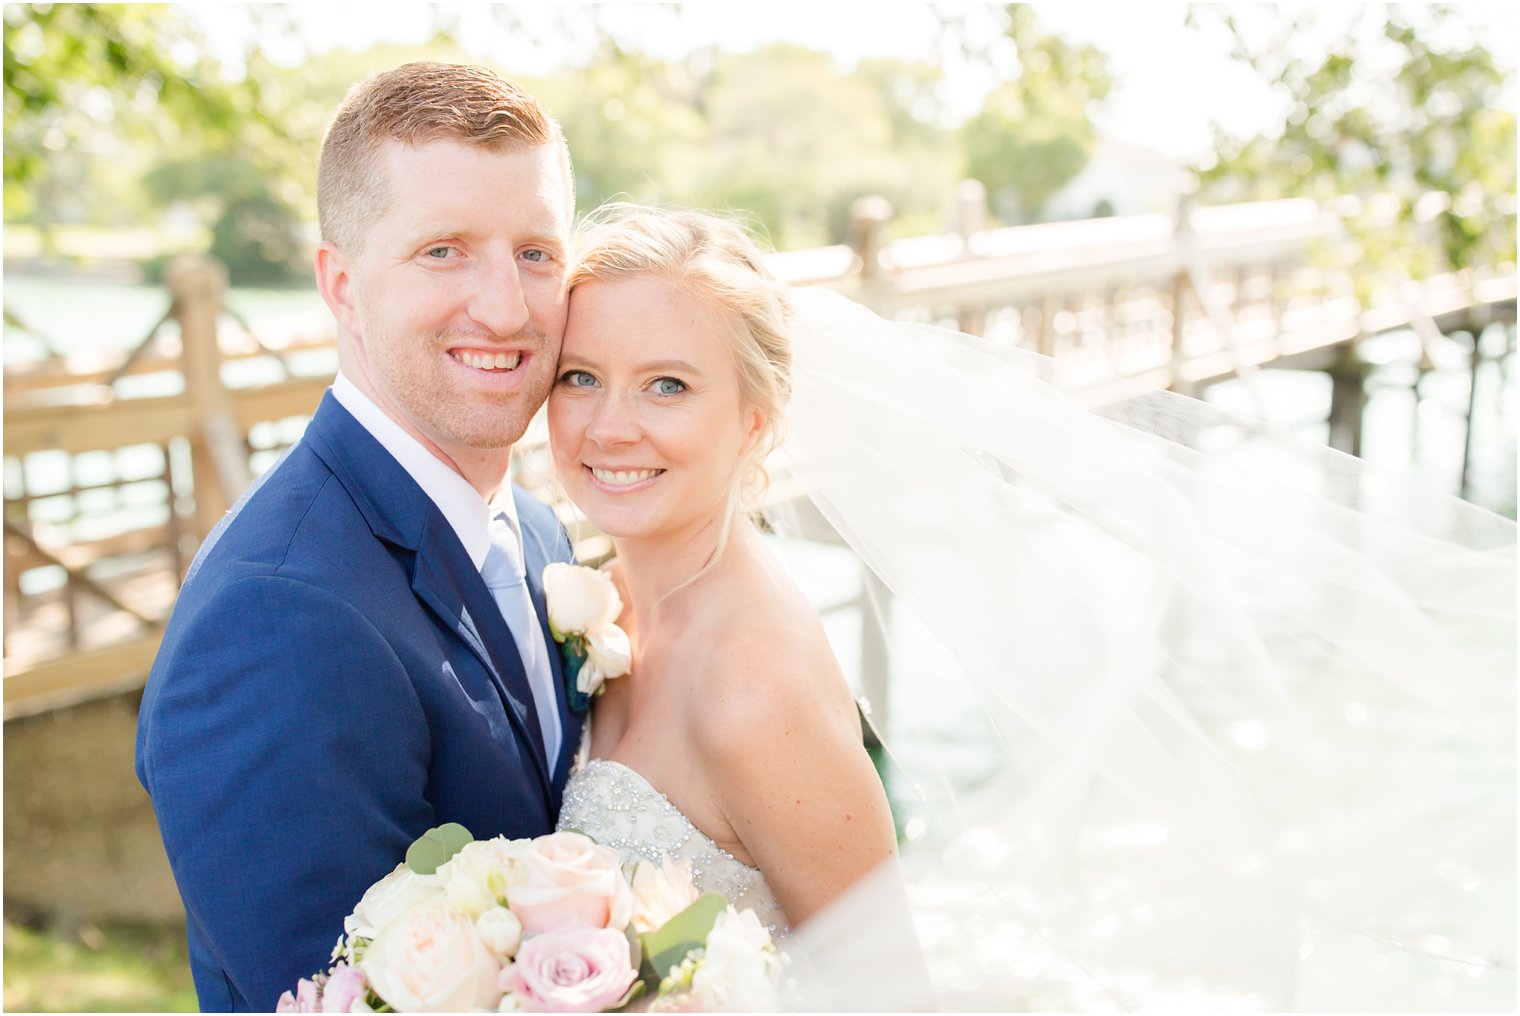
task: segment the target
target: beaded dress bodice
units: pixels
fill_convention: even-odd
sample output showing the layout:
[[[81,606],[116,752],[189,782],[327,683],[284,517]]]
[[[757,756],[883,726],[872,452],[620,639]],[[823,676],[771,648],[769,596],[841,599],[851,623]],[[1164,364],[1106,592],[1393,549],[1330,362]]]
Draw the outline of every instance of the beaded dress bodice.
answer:
[[[786,917],[760,871],[743,863],[700,831],[671,802],[638,773],[616,761],[599,759],[587,761],[569,775],[557,828],[577,830],[618,851],[625,861],[643,859],[658,863],[666,859],[690,863],[693,882],[698,891],[719,893],[740,911],[749,907],[776,937],[788,932]]]

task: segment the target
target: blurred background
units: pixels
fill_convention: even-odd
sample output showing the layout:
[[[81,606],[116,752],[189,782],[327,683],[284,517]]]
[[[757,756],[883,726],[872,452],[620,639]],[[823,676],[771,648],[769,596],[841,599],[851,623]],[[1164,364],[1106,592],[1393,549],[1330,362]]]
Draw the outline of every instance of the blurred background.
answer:
[[[325,124],[350,85],[374,71],[419,58],[489,64],[527,88],[561,121],[573,155],[580,212],[613,198],[741,212],[776,251],[771,268],[792,283],[835,287],[887,314],[942,323],[1260,416],[1309,443],[1332,445],[1515,517],[1515,14],[1498,4],[1426,5],[945,4],[329,5],[4,5],[5,610],[4,845],[4,1008],[15,1010],[193,1010],[180,906],[131,757],[138,694],[183,572],[207,528],[300,431],[336,367],[331,324],[310,280],[316,158]],[[877,723],[926,749],[956,753],[955,718],[894,699],[872,664],[883,636],[857,608],[859,578],[812,565],[846,668],[879,705]],[[542,432],[532,430],[515,467],[524,483],[543,481]],[[606,552],[596,533],[575,527],[586,557]]]

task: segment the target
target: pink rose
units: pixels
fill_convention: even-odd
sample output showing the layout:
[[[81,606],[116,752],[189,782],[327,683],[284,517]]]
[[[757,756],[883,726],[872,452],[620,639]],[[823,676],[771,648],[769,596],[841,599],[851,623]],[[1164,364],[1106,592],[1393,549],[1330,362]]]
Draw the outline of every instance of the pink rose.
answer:
[[[599,1012],[619,1003],[637,978],[627,937],[619,930],[573,927],[562,930],[546,932],[525,940],[518,951],[516,962],[502,973],[500,986],[504,992],[511,993],[523,1010],[534,1012]]]
[[[303,978],[299,980],[296,995],[293,997],[291,992],[287,991],[282,994],[276,1006],[276,1013],[314,1013],[320,1011],[320,1004],[318,988],[314,981]]]
[[[617,852],[598,845],[581,833],[559,832],[537,838],[524,859],[528,874],[525,884],[505,888],[508,905],[521,921],[524,933],[544,932],[574,926],[623,930],[631,919],[634,898],[621,872]]]
[[[364,1000],[367,990],[367,982],[361,970],[344,962],[339,962],[332,970],[322,991],[320,1011],[324,1013],[348,1013],[355,1001]]]

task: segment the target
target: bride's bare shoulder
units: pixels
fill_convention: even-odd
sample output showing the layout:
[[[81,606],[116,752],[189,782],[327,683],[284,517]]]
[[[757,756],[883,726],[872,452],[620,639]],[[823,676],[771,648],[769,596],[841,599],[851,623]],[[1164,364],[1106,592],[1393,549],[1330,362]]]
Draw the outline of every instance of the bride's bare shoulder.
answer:
[[[711,640],[704,675],[699,738],[710,752],[748,751],[756,742],[778,744],[791,737],[824,736],[859,737],[853,701],[817,614],[808,605],[775,598],[736,609]]]

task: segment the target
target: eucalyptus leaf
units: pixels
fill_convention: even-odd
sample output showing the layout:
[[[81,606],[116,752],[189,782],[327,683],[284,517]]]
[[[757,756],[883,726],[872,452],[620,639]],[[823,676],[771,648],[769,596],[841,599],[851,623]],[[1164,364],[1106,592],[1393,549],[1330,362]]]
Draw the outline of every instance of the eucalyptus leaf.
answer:
[[[624,1010],[645,993],[648,988],[643,980],[635,980],[621,1000],[610,1008],[615,1011]]]
[[[469,830],[457,823],[447,823],[441,826],[430,829],[411,845],[406,854],[406,864],[414,872],[421,875],[432,875],[466,845],[474,840]]]
[[[624,930],[627,939],[629,944],[631,965],[636,970],[640,969],[643,963],[643,947],[640,934],[631,922]]]
[[[641,936],[645,964],[659,980],[665,978],[672,968],[679,965],[692,950],[705,947],[706,940],[719,915],[727,909],[727,902],[721,895],[709,893],[703,895],[656,930]]]

